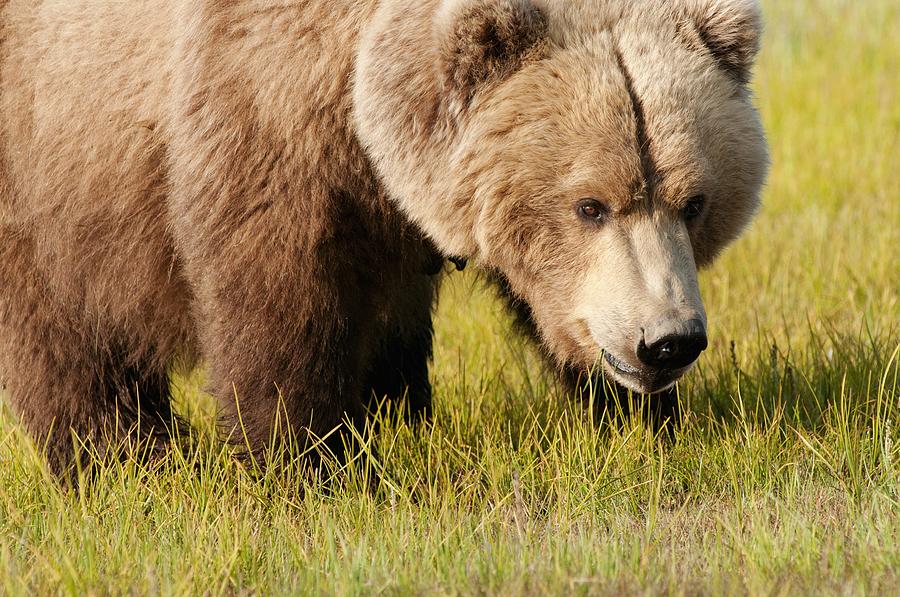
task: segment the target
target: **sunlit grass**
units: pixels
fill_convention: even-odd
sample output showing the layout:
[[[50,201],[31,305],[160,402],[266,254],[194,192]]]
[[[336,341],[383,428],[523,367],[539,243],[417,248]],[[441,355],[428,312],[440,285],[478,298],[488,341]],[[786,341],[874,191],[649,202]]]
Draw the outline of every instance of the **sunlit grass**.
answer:
[[[900,192],[896,181],[900,151],[900,5],[890,0],[767,2],[767,35],[756,88],[773,149],[773,169],[763,211],[747,235],[702,280],[713,341],[698,370],[680,385],[686,411],[679,438],[673,443],[634,423],[596,429],[580,407],[558,397],[533,350],[509,332],[507,315],[473,274],[450,276],[438,312],[434,423],[415,428],[384,420],[370,469],[353,463],[332,481],[311,481],[292,465],[260,475],[247,470],[212,440],[209,404],[192,376],[177,383],[180,409],[189,413],[201,441],[187,454],[177,452],[148,469],[129,462],[104,466],[78,491],[62,491],[46,471],[39,456],[7,414],[0,425],[0,587],[10,593],[140,593],[545,593],[891,593],[900,581],[900,357]]]

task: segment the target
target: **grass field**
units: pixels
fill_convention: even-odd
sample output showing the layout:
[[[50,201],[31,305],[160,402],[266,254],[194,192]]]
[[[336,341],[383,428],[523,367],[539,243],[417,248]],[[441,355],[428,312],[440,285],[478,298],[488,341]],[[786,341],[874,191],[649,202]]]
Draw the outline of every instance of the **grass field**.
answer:
[[[60,490],[7,412],[0,423],[0,588],[9,593],[331,593],[367,595],[377,593],[710,593],[714,594],[891,593],[900,587],[900,189],[900,4],[891,0],[767,1],[768,27],[756,87],[773,149],[774,166],[761,216],[750,231],[702,280],[711,326],[711,348],[680,387],[686,412],[678,442],[659,441],[637,423],[597,430],[580,409],[553,392],[534,352],[509,333],[506,315],[473,274],[451,276],[444,290],[437,320],[434,423],[418,429],[387,423],[379,437],[382,490],[368,493],[360,467],[352,466],[333,483],[304,483],[290,472],[253,477],[208,441],[188,458],[175,454],[150,471],[129,464],[108,467],[79,492]],[[179,384],[182,410],[192,412],[199,429],[209,428],[208,406],[192,377]]]

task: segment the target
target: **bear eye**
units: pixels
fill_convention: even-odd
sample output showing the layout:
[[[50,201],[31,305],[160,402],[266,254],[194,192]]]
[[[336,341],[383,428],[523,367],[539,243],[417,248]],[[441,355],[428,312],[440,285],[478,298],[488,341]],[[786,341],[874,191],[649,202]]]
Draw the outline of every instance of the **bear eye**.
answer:
[[[682,211],[684,217],[687,221],[691,221],[700,216],[703,212],[705,204],[705,197],[701,194],[690,199]]]
[[[591,198],[587,198],[578,202],[577,207],[577,213],[582,219],[594,222],[602,222],[605,218],[608,212],[607,207],[598,200]]]

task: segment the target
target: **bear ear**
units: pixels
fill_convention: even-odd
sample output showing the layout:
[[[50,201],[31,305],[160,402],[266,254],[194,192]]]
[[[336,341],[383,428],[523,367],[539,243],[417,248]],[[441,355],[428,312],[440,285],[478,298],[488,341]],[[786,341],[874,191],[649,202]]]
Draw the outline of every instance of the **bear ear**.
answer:
[[[743,85],[750,81],[753,64],[760,47],[760,40],[763,29],[761,11],[757,0],[683,0],[687,18],[691,21],[704,45],[719,62],[722,68]]]
[[[443,0],[436,18],[436,30],[440,55],[438,62],[444,90],[461,102],[460,109],[468,104],[481,86],[502,80],[520,68],[528,61],[541,53],[549,37],[547,22],[543,13],[529,0]]]

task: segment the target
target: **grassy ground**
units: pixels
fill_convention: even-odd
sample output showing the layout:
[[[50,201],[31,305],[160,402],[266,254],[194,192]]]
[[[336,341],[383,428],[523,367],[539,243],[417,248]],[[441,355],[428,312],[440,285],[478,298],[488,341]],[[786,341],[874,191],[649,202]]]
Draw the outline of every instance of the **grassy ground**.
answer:
[[[174,455],[149,472],[130,465],[108,467],[82,492],[59,491],[7,414],[0,423],[0,587],[9,592],[318,593],[607,593],[632,592],[788,594],[798,592],[879,593],[895,591],[900,581],[900,400],[897,351],[900,344],[900,191],[897,184],[900,123],[900,5],[890,0],[768,1],[768,30],[756,87],[773,147],[774,168],[763,213],[749,234],[703,280],[713,342],[700,367],[680,386],[688,413],[676,444],[658,441],[637,424],[598,431],[581,412],[552,393],[532,351],[507,333],[506,316],[472,276],[453,276],[445,289],[438,319],[435,421],[419,430],[388,424],[379,438],[384,487],[373,496],[355,466],[336,484],[303,483],[290,473],[254,478],[211,445],[187,459]],[[181,383],[182,405],[204,427],[203,402],[192,378]]]

